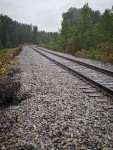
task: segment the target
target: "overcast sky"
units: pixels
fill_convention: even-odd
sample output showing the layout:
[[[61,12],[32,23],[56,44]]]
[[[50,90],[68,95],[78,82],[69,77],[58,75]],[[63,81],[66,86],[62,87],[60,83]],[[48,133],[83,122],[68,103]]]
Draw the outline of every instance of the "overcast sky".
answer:
[[[113,0],[0,0],[0,14],[8,15],[10,17],[14,20],[18,21],[19,22],[30,24],[37,25],[39,30],[52,31],[58,31],[58,28],[60,28],[60,26],[62,18],[62,13],[65,12],[71,7],[81,8],[84,4],[88,2],[89,6],[93,9],[95,10],[99,10],[102,12],[107,8],[111,8],[113,4]]]

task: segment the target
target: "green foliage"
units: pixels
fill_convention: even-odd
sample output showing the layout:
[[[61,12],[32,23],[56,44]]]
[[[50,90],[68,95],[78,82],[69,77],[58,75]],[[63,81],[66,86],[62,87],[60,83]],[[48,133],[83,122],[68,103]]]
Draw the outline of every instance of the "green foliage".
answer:
[[[107,43],[103,43],[99,44],[97,48],[95,49],[90,49],[89,51],[83,50],[76,52],[75,55],[77,57],[89,58],[92,59],[101,60],[101,61],[113,63],[113,43],[105,42]]]
[[[55,39],[50,42],[49,41],[49,45],[48,43],[46,47],[50,49],[52,49],[56,51],[63,51],[63,50],[65,46],[65,42],[64,38],[60,35],[58,35],[56,34],[55,38],[53,38]]]
[[[49,32],[48,33],[43,31],[38,31],[38,27],[36,26],[29,25],[27,24],[19,23],[15,21],[12,20],[12,19],[5,15],[0,15],[0,49],[2,48],[6,48],[17,47],[17,46],[22,44],[25,43],[30,43],[37,44],[41,42],[45,42],[44,43],[48,42],[53,39],[55,33]]]
[[[106,9],[102,16],[100,23],[101,31],[105,34],[103,35],[110,34],[113,36],[112,33],[113,35],[113,14],[112,10]]]
[[[112,49],[113,43],[113,10],[111,9],[106,9],[104,13],[101,15],[100,11],[95,11],[90,8],[89,8],[88,4],[86,4],[81,8],[79,9],[71,7],[67,12],[63,13],[62,18],[63,16],[63,20],[61,24],[61,30],[59,34],[56,35],[58,36],[47,45],[46,46],[51,49],[61,51],[75,55],[80,57],[84,57],[94,59],[110,62],[113,62],[113,47]]]
[[[3,49],[3,46],[0,42],[0,49]]]
[[[45,45],[54,39],[57,33],[55,32],[48,32],[42,31],[38,31],[37,40],[39,41],[37,42],[38,44],[43,43]]]
[[[37,26],[34,26],[33,28],[33,32],[32,35],[33,33],[32,38],[32,42],[33,44],[37,44],[37,30],[38,32]]]

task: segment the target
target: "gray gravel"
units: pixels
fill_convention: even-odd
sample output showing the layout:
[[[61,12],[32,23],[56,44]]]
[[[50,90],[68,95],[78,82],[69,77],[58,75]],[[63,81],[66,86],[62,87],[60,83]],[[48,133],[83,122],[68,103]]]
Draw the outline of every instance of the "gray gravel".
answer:
[[[63,53],[50,50],[49,49],[50,52],[62,55],[62,56],[66,56],[66,57],[74,59],[78,61],[86,63],[94,66],[102,68],[106,70],[112,71],[113,73],[113,64],[109,63],[107,63],[100,61],[94,60],[83,58],[78,58],[69,54],[67,54]],[[43,48],[43,49],[47,50],[48,49]],[[39,48],[41,48],[40,46]],[[35,45],[35,47],[36,47],[36,46]]]
[[[81,91],[77,85],[77,82],[81,82],[78,78],[74,77],[64,70],[57,66],[34,51],[26,46],[23,50],[18,57],[20,61],[19,66],[22,72],[16,75],[17,76],[21,77],[21,93],[28,92],[31,96],[22,102],[17,106],[12,106],[4,110],[0,110],[0,149],[3,150],[63,150],[61,149],[70,150],[113,150],[113,118],[110,118],[113,116],[112,111],[105,110],[101,105],[93,99],[88,97]],[[112,121],[109,120],[112,119]]]
[[[73,62],[70,61],[54,55],[46,52],[39,49],[37,50],[44,54],[60,63],[63,64],[63,65],[68,67],[75,71],[80,73],[91,79],[92,79],[97,82],[103,85],[103,86],[107,86],[106,87],[111,89],[112,91],[113,85],[113,77],[110,76],[103,73],[101,73],[92,69],[81,65],[77,63]]]

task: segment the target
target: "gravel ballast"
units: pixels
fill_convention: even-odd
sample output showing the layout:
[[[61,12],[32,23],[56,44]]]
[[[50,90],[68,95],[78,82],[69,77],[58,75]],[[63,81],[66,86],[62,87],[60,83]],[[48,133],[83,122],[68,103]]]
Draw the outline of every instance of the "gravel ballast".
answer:
[[[61,55],[62,56],[73,59],[77,61],[78,61],[91,65],[104,69],[109,71],[113,72],[113,64],[104,62],[91,59],[83,58],[79,58],[72,55],[60,52],[49,50],[49,53],[50,52]],[[48,51],[48,49],[40,47],[38,48],[40,48]]]
[[[21,72],[15,75],[16,78],[20,78],[21,85],[21,94],[26,93],[29,95],[25,100],[21,102],[16,106],[11,106],[8,108],[0,110],[0,150],[64,150],[113,150],[113,122],[109,120],[109,115],[112,116],[112,111],[104,110],[101,104],[88,97],[79,88],[76,83],[81,81],[78,78],[73,76],[66,71],[61,68],[39,54],[27,46],[25,46],[19,56],[18,56],[20,63],[18,67],[20,68]]]

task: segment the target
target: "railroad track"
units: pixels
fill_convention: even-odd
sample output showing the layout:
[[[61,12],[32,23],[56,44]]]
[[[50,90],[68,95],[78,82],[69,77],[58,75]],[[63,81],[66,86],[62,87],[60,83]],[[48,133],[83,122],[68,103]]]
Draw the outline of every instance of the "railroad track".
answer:
[[[57,52],[51,52],[49,49],[49,51],[43,48],[37,48],[46,52],[54,55],[65,59],[70,61],[81,65],[95,70],[106,74],[113,77],[113,72],[108,70],[107,70],[94,66],[91,65],[77,60],[70,58],[66,57],[56,53]]]
[[[93,97],[99,102],[105,102],[105,98],[104,100],[103,97],[108,96],[112,99],[113,97],[113,72],[103,69],[99,68],[95,66],[92,66],[88,64],[80,62],[70,58],[62,56],[53,52],[46,50],[42,48],[37,48],[33,46],[31,46],[29,47],[35,50],[35,51],[39,53],[43,56],[52,61],[58,65],[71,73],[75,76],[76,76],[81,79],[81,83],[79,80],[78,82],[79,88],[83,90],[83,92],[87,94],[88,96]],[[106,107],[104,108],[113,109],[113,105],[109,104],[111,105],[104,106]],[[86,82],[86,83],[84,82],[85,80]]]

